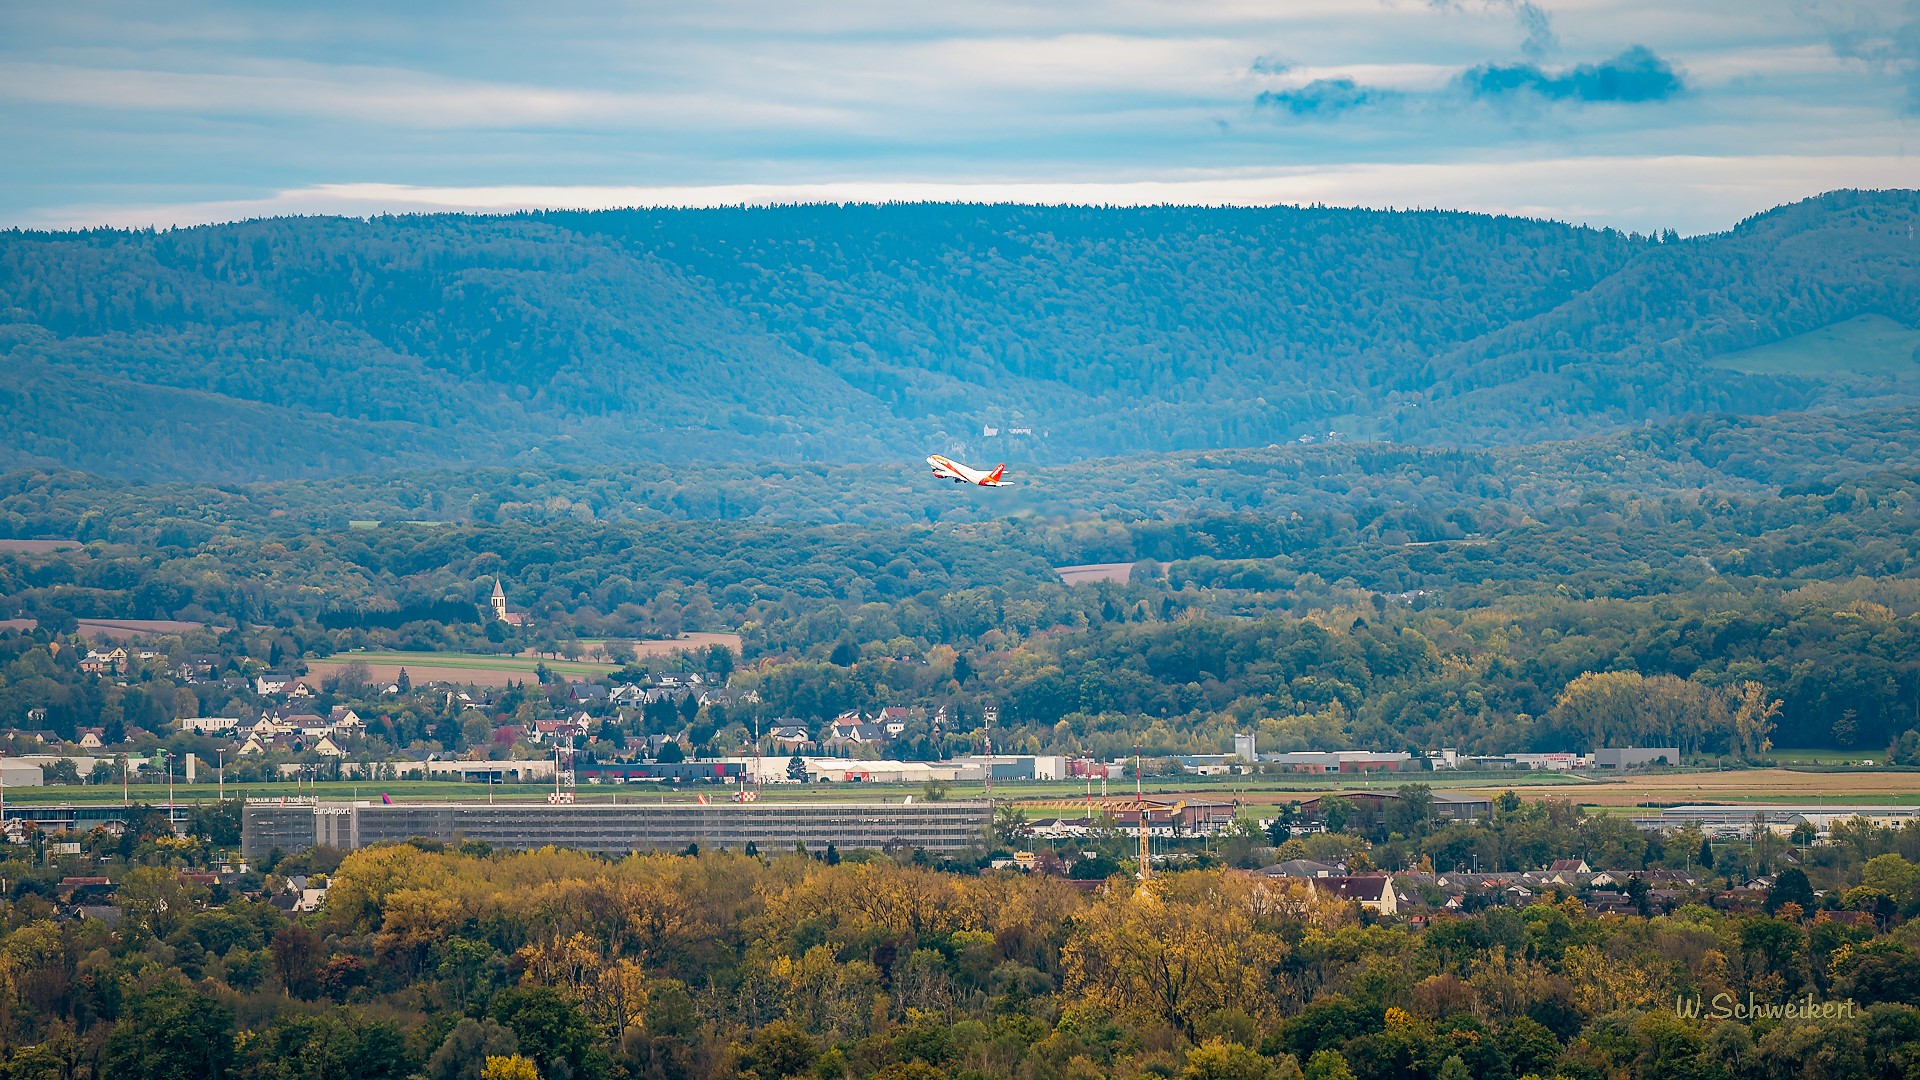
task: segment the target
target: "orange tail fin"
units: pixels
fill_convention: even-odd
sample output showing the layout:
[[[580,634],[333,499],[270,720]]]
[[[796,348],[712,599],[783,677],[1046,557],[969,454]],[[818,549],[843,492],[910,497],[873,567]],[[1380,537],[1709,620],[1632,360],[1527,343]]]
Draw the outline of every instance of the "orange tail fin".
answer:
[[[1000,482],[1003,476],[1005,467],[1004,463],[997,465],[994,471],[986,478],[985,483],[991,484]]]

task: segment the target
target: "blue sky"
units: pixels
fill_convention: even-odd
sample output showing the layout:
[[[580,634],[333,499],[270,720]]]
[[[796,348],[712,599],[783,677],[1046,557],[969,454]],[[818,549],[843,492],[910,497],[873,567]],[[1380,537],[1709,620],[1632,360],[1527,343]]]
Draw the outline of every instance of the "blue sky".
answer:
[[[1202,0],[1021,4],[702,0],[696,3],[240,3],[220,1],[14,3],[0,8],[0,225],[186,224],[268,214],[916,198],[1436,206],[1531,214],[1636,229],[1719,230],[1760,209],[1836,187],[1920,186],[1920,0],[1539,0]]]

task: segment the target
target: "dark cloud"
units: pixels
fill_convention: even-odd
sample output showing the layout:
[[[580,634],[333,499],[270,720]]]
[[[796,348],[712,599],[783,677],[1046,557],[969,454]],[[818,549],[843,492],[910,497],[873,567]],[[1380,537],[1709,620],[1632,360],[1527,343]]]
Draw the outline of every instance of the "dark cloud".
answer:
[[[1907,94],[1903,109],[1910,114],[1920,114],[1920,0],[1908,0],[1897,9],[1877,11],[1862,5],[1858,8],[1843,8],[1841,12],[1815,10],[1815,16],[1826,24],[1832,50],[1838,56],[1867,61],[1897,73],[1904,82]]]
[[[1348,78],[1317,79],[1299,88],[1262,92],[1256,100],[1257,107],[1278,109],[1300,117],[1335,115],[1362,107],[1380,103],[1392,96],[1390,91],[1360,85]]]
[[[1533,0],[1480,0],[1478,7],[1483,10],[1492,11],[1506,10],[1511,11],[1525,36],[1521,47],[1524,54],[1537,60],[1551,53],[1559,44],[1551,25],[1552,15]],[[1428,0],[1429,7],[1435,10],[1454,14],[1466,12],[1468,7],[1464,0]]]
[[[1582,64],[1553,73],[1535,64],[1481,65],[1462,74],[1461,83],[1475,98],[1500,99],[1529,94],[1553,101],[1642,103],[1664,101],[1685,91],[1684,78],[1670,63],[1643,46],[1635,46],[1608,60],[1595,64]]]
[[[1521,49],[1528,56],[1537,60],[1549,54],[1559,43],[1552,29],[1550,14],[1538,5],[1527,0],[1519,0],[1514,6],[1515,15],[1526,36]]]

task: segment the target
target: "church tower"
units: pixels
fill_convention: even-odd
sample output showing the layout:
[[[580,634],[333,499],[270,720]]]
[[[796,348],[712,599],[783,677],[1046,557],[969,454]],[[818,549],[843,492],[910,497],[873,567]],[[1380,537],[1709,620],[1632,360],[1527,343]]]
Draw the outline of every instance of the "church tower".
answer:
[[[497,578],[491,597],[491,607],[496,621],[509,622],[506,597],[501,583]]]

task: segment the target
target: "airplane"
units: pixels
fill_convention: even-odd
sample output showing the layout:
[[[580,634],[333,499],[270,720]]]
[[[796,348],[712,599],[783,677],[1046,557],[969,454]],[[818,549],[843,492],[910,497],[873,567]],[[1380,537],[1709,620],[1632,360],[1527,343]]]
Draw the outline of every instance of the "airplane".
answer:
[[[940,455],[931,455],[925,460],[932,468],[934,477],[951,480],[956,483],[964,483],[992,487],[1011,486],[1011,482],[1002,479],[1005,469],[1004,463],[998,465],[989,473],[973,469]]]

